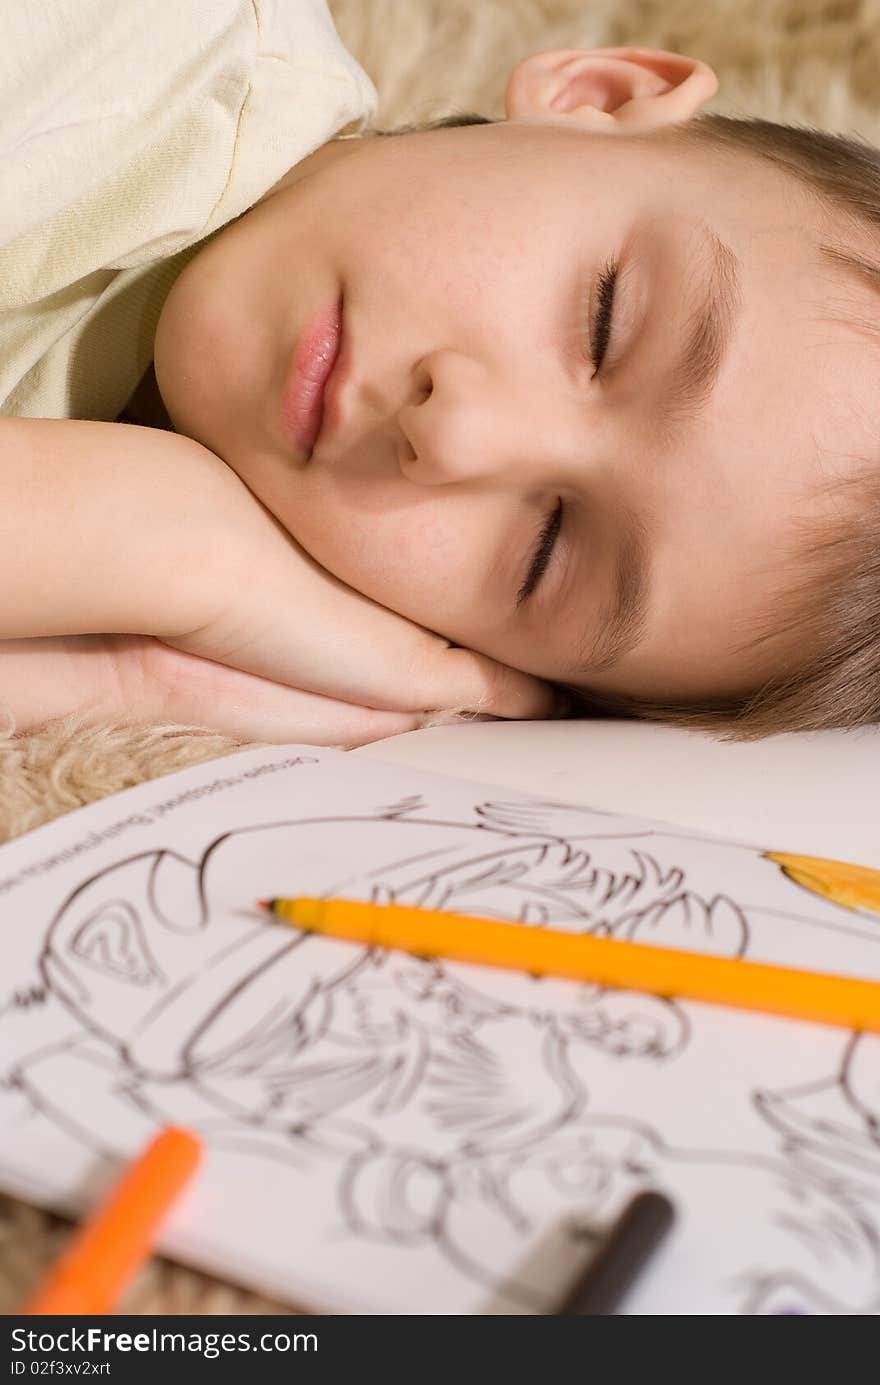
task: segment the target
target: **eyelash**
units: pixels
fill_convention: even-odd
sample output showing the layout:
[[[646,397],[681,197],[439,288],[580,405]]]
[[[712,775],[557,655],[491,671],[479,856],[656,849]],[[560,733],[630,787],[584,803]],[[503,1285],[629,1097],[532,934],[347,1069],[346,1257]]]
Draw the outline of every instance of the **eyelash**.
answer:
[[[610,335],[615,291],[620,264],[615,260],[609,260],[600,275],[597,288],[597,307],[590,329],[590,356],[594,366],[593,379],[599,374],[604,360]]]
[[[561,497],[542,529],[528,573],[517,594],[516,601],[517,609],[531,595],[546,570],[561,527],[564,507]]]
[[[610,337],[615,291],[619,270],[619,262],[613,259],[607,262],[598,279],[597,292],[597,307],[589,328],[590,354],[594,369],[591,379],[595,379],[601,370]],[[527,575],[516,597],[516,607],[520,606],[530,596],[546,570],[561,527],[564,510],[563,502],[560,498],[542,530]]]

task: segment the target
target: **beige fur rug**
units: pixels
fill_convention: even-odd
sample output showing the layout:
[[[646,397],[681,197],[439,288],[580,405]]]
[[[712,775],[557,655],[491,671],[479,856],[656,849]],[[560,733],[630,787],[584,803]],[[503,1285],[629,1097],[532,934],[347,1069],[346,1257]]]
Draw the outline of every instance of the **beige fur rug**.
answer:
[[[701,58],[716,69],[722,86],[710,109],[854,130],[880,145],[880,0],[329,0],[342,39],[377,83],[381,99],[377,122],[384,127],[465,110],[500,116],[507,74],[519,59],[541,49],[632,45],[664,48]],[[69,717],[23,737],[0,731],[0,842],[77,807],[140,782],[241,749],[241,743],[199,728],[90,726]],[[0,1312],[11,1312],[68,1235],[67,1223],[0,1197]],[[287,1310],[155,1259],[127,1296],[125,1309],[137,1313],[260,1313]]]

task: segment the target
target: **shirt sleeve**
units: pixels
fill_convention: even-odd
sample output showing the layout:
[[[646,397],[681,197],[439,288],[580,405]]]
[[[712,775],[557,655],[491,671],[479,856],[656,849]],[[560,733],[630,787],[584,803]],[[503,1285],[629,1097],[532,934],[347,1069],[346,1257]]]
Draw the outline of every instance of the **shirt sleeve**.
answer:
[[[209,209],[209,221],[198,230],[204,235],[251,205],[286,169],[273,176],[273,162],[290,166],[348,122],[364,119],[375,107],[376,93],[369,79],[339,40],[324,0],[38,0],[2,0],[0,16],[0,244],[6,244],[98,189],[114,171],[137,165],[149,147],[162,147],[171,178],[204,148],[226,146],[228,178]],[[281,128],[286,107],[291,129]],[[291,147],[305,151],[290,159]]]

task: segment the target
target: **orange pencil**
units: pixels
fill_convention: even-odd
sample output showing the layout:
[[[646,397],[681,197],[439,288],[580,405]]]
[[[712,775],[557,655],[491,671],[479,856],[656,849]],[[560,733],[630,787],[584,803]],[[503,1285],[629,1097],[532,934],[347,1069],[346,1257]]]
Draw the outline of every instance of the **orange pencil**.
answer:
[[[30,1315],[65,1314],[104,1314],[110,1311],[150,1252],[161,1224],[177,1196],[193,1174],[201,1158],[202,1148],[199,1138],[184,1129],[168,1128],[158,1135],[130,1167],[74,1238],[22,1312]]]
[[[880,982],[708,955],[603,937],[393,904],[384,905],[350,900],[300,897],[257,901],[273,915],[306,930],[362,944],[402,950],[423,957],[434,957],[631,989],[880,1033]]]

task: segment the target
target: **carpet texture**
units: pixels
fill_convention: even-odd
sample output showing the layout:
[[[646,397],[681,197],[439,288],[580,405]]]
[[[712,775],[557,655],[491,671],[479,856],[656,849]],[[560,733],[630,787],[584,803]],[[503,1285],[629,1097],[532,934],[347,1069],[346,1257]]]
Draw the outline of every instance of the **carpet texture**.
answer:
[[[880,0],[588,0],[328,0],[341,38],[374,80],[381,96],[377,122],[381,127],[467,110],[491,116],[503,115],[503,91],[512,65],[533,52],[565,47],[647,46],[667,49],[703,59],[717,71],[722,86],[708,109],[732,115],[759,115],[774,120],[814,123],[833,130],[856,132],[880,145]],[[243,743],[198,727],[89,725],[80,717],[67,717],[21,737],[0,728],[0,843],[73,809],[133,785],[244,748]],[[127,1296],[122,1309],[134,1313],[264,1313],[290,1310],[154,1258]],[[12,1312],[68,1237],[69,1223],[0,1197],[0,1313]]]

